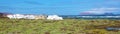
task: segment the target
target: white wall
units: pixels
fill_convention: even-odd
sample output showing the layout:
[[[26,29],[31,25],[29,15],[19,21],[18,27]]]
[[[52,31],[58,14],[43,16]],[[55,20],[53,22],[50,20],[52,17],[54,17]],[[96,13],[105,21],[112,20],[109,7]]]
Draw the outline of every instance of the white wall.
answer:
[[[26,19],[35,19],[35,16],[33,15],[25,15],[19,14],[16,14],[12,15],[7,15],[8,18],[13,19],[23,19],[21,18]]]
[[[49,20],[63,20],[63,18],[58,16],[59,15],[50,15],[46,18]]]

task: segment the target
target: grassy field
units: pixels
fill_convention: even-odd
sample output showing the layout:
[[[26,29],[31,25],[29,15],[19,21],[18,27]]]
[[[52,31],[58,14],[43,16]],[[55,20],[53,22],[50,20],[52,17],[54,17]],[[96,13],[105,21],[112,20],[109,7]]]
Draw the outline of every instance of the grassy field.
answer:
[[[120,20],[111,20],[103,19],[105,20],[100,19],[92,20],[76,19],[67,19],[58,21],[52,20],[21,20],[23,19],[19,20],[11,19],[12,20],[8,19],[0,19],[0,34],[120,34],[120,31],[108,31],[104,28],[106,27],[113,26],[119,26],[120,24]]]

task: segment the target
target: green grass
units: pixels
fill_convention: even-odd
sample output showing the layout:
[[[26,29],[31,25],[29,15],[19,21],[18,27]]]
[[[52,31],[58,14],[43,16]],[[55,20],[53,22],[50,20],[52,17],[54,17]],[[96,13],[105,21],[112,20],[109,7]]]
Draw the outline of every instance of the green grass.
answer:
[[[101,26],[103,25],[106,26],[115,26],[120,24],[120,20],[111,20],[103,19],[105,20],[100,19],[92,20],[76,19],[69,19],[54,21],[56,20],[24,20],[20,19],[22,20],[12,19],[0,19],[0,34],[120,34],[120,31],[115,32],[113,31],[108,31],[103,28],[103,30]],[[96,28],[97,26],[99,28]],[[95,25],[96,27],[94,27]],[[99,29],[100,28],[102,29]]]

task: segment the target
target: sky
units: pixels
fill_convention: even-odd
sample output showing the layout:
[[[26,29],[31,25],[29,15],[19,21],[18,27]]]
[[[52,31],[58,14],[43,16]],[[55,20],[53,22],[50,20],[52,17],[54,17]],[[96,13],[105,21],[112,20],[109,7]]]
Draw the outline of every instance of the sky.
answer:
[[[120,14],[119,11],[120,13],[120,0],[0,0],[0,12],[5,12],[17,14],[40,14],[53,15],[53,14],[60,15],[73,15],[88,14],[92,14],[90,13],[95,14],[100,14],[109,13]]]

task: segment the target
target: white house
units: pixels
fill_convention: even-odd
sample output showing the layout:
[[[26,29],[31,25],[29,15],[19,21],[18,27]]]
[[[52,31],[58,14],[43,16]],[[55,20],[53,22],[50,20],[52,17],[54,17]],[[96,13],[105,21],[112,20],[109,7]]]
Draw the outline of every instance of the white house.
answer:
[[[63,20],[63,18],[58,16],[59,15],[50,15],[46,18],[49,20]]]
[[[33,15],[26,15],[18,14],[14,14],[12,15],[7,15],[8,18],[13,19],[35,19],[35,16]]]
[[[47,18],[43,15],[37,15],[25,14],[11,14],[6,16],[10,19],[45,19]]]
[[[24,18],[24,15],[18,14],[15,14],[11,15],[7,15],[8,18],[13,19],[19,19]]]
[[[33,15],[24,15],[24,19],[35,19],[35,16]]]

